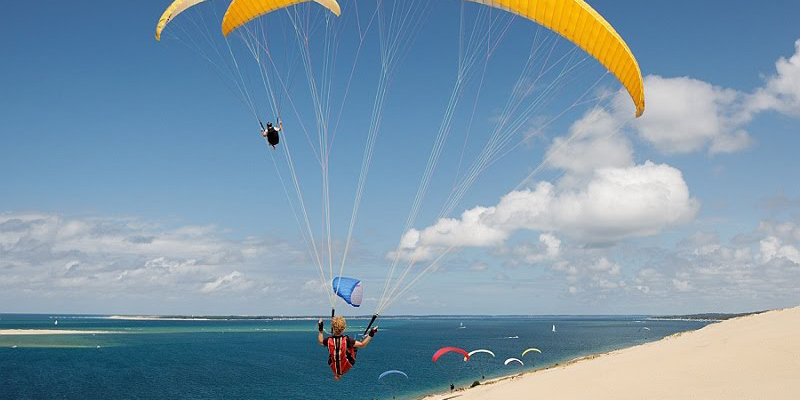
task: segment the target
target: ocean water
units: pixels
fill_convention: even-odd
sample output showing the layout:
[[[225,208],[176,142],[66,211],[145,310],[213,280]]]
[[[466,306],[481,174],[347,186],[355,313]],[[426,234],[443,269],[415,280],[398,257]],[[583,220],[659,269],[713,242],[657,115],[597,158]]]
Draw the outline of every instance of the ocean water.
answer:
[[[158,320],[112,320],[98,317],[0,314],[0,329],[58,329],[115,331],[111,334],[18,336],[0,336],[0,399],[317,399],[321,398],[358,399],[414,398],[428,393],[447,391],[451,382],[458,387],[468,386],[472,381],[546,367],[578,357],[657,340],[672,334],[706,326],[708,322],[649,320],[642,316],[618,317],[477,317],[379,319],[380,330],[370,345],[359,351],[356,366],[340,381],[334,381],[328,365],[326,349],[316,344],[316,320],[180,321]],[[478,354],[468,362],[454,352],[443,356],[435,364],[430,360],[436,349],[452,345],[468,351],[481,348],[493,351],[497,355]],[[364,329],[367,319],[349,319],[347,328],[351,336]],[[402,370],[409,376],[391,375],[379,381],[378,376],[386,370]],[[506,366],[503,361],[511,357],[520,358],[526,366],[512,363]],[[523,358],[520,353],[530,347],[541,349],[541,354],[530,352]]]

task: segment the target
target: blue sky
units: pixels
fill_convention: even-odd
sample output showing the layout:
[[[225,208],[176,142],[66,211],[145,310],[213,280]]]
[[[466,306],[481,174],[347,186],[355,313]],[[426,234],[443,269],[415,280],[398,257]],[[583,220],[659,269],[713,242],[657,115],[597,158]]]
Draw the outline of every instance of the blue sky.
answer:
[[[530,46],[535,26],[515,16],[495,21],[511,21],[511,29],[492,59],[483,87],[471,79],[454,115],[453,129],[412,232],[402,231],[454,82],[461,2],[433,2],[392,79],[346,272],[365,279],[365,306],[344,313],[372,313],[388,275],[393,252],[401,236],[405,239],[401,257],[419,260],[412,278],[448,246],[455,251],[387,308],[386,313],[586,314],[733,311],[798,305],[800,301],[800,190],[795,183],[800,122],[800,36],[790,18],[800,12],[796,1],[776,1],[756,7],[745,1],[606,2],[592,5],[613,24],[633,51],[644,73],[648,106],[644,118],[630,122],[627,98],[609,76],[590,94],[606,94],[608,99],[573,109],[541,132],[535,128],[589,88],[604,70],[590,61],[545,109],[525,117],[523,130],[511,133],[512,144],[521,144],[480,176],[444,221],[436,219],[461,163],[472,161],[487,141]],[[160,43],[152,39],[155,22],[168,2],[122,2],[110,10],[98,1],[4,4],[4,14],[18,16],[1,26],[0,43],[6,54],[0,66],[1,169],[5,172],[0,194],[0,296],[5,312],[317,314],[330,307],[271,160],[275,156],[284,179],[289,179],[281,148],[273,153],[261,141],[254,118],[200,53],[180,43],[204,24],[216,35],[223,4],[203,4],[175,19]],[[369,30],[331,154],[332,246],[338,258],[344,246],[378,73],[377,34]],[[299,125],[314,126],[302,70],[291,87],[303,121],[286,109],[282,110],[315,235],[322,233],[319,172]],[[355,49],[352,20],[343,18],[334,99],[340,99]],[[273,31],[290,26],[285,13],[258,20]],[[549,163],[517,192],[512,189],[549,154]],[[324,12],[312,4],[298,8],[322,24]],[[463,6],[468,21],[474,21],[480,5]],[[342,1],[345,16],[355,14],[352,2]],[[371,2],[360,5],[362,19],[374,8]],[[257,82],[248,88],[261,97],[265,91]],[[569,43],[560,40],[557,51],[571,51]],[[262,106],[262,118],[273,118]]]

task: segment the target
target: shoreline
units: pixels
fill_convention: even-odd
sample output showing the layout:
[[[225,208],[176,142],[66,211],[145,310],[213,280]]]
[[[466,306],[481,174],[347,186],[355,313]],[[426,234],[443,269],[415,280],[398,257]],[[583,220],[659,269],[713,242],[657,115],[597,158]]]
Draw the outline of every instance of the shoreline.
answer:
[[[118,333],[113,331],[79,330],[69,330],[47,329],[0,329],[0,336],[4,335],[11,336],[21,336],[44,335],[82,335],[111,334]]]
[[[672,334],[656,341],[639,344],[614,350],[597,353],[576,357],[572,359],[541,368],[487,379],[476,386],[472,386],[458,387],[451,391],[432,393],[416,397],[410,397],[405,400],[421,400],[425,399],[430,400],[434,399],[439,400],[461,396],[462,393],[468,391],[477,387],[493,385],[508,380],[512,380],[558,368],[564,368],[582,361],[586,361],[605,356],[611,355],[618,352],[646,345],[660,342],[671,337],[676,337],[692,331],[685,331]]]
[[[215,319],[198,317],[198,318],[191,317],[183,318],[170,317],[148,316],[129,316],[113,315],[111,316],[101,317],[101,319],[122,320],[140,320],[151,321],[155,320],[172,321],[204,321],[221,320],[225,319]]]
[[[445,400],[455,398],[462,400],[485,399],[498,400],[528,398],[535,392],[537,396],[550,395],[563,399],[634,399],[638,398],[671,399],[699,398],[710,399],[749,398],[781,399],[800,396],[800,380],[795,379],[800,372],[800,306],[733,318],[708,325],[697,330],[676,333],[655,341],[615,350],[583,356],[540,369],[489,379],[474,387],[462,387],[451,391],[439,392],[409,398],[419,400]],[[750,359],[750,364],[725,362],[725,358]],[[782,331],[773,325],[783,325]],[[775,359],[783,361],[785,365],[780,365]],[[768,385],[770,389],[765,391],[761,388]],[[793,359],[789,354],[799,355]],[[660,374],[656,369],[666,370]],[[574,382],[585,382],[579,386]]]

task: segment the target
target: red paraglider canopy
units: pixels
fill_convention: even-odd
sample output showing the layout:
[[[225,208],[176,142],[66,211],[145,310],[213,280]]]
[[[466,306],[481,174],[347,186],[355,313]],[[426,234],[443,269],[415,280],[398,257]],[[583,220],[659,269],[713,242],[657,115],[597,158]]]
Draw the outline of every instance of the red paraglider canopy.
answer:
[[[464,350],[459,348],[453,347],[445,347],[440,349],[433,355],[432,360],[434,362],[436,362],[440,356],[446,353],[451,352],[455,352],[459,353],[463,355],[465,361],[469,359],[469,354]]]

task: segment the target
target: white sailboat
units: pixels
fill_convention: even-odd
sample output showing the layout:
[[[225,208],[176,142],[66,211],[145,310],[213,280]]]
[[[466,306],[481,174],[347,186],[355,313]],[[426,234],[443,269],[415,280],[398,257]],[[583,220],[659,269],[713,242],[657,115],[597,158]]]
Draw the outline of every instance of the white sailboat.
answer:
[[[556,329],[555,325],[552,325],[552,332],[555,333],[556,331]]]
[[[464,329],[467,327],[462,324],[464,323],[460,323],[460,327],[459,325],[458,329]]]

